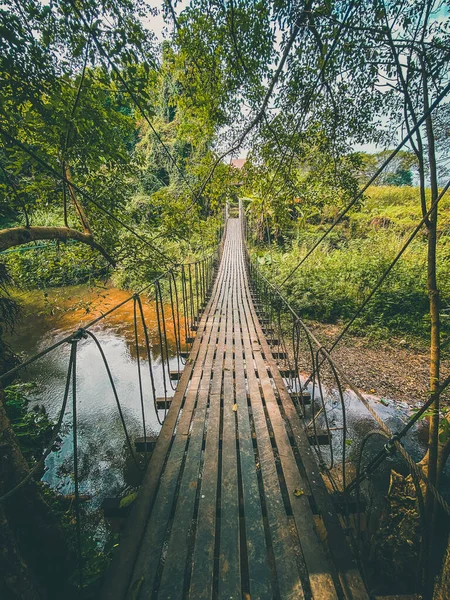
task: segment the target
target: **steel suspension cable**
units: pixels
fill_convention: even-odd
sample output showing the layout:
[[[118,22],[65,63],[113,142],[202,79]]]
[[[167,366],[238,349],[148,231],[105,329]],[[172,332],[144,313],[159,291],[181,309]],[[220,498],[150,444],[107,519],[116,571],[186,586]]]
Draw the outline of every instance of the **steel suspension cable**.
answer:
[[[449,180],[429,209],[422,218],[421,220],[393,260],[383,273],[369,294],[356,311],[350,320],[335,340],[328,351],[331,353],[337,345],[343,338],[360,315],[382,285],[404,253],[410,245],[425,223],[430,215],[436,208],[441,200],[447,192],[450,186],[450,180]],[[311,381],[312,374],[303,385],[307,385]]]
[[[187,345],[188,331],[188,308],[187,291],[186,278],[185,267],[186,266],[182,265],[181,276],[182,299],[183,307],[184,329],[185,341]]]
[[[139,295],[137,297],[137,303],[139,308],[146,346],[147,358],[149,370],[149,374],[152,393],[154,408],[160,426],[162,423],[159,417],[156,400],[157,399],[155,382],[152,365],[152,357],[147,325],[145,320],[143,308],[141,299]]]
[[[130,451],[132,458],[137,468],[141,468],[134,452],[130,436],[125,421],[117,390],[109,365],[102,347],[97,337],[91,332],[85,329],[80,330],[92,339],[95,343],[99,351],[106,370],[107,374],[113,393],[124,433],[125,434],[126,442]]]
[[[157,318],[158,332],[159,344],[161,359],[162,371],[163,379],[164,397],[167,403],[167,391],[166,374],[165,367],[164,346],[162,330],[161,319],[161,310],[159,304],[159,297],[162,304],[162,297],[160,294],[159,281],[155,285],[155,301]],[[170,381],[170,375],[169,378]]]
[[[192,326],[194,324],[195,306],[195,302],[192,279],[192,273],[191,264],[188,265],[189,279],[189,288],[190,310],[190,331]]]
[[[177,369],[179,375],[181,371],[180,364],[180,354],[181,350],[179,342],[179,328],[178,301],[176,289],[176,281],[173,276],[173,284],[172,283],[172,278],[169,278],[169,291],[171,311],[173,327],[173,331],[175,340],[175,345],[177,361]],[[176,299],[174,303],[174,294],[173,285],[175,286],[175,291]]]
[[[142,380],[141,366],[140,361],[140,353],[138,333],[137,316],[137,300],[135,296],[133,303],[134,336],[135,346],[138,377],[139,394],[140,400],[142,421],[144,442],[144,447],[146,447],[147,438],[146,431],[145,409],[144,404],[144,398]]]
[[[357,310],[353,316],[333,343],[329,350],[331,352],[348,331],[381,286],[390,273],[426,222],[428,218],[438,205],[447,192],[450,186],[450,179],[441,191],[437,198],[432,204],[430,208],[423,217],[394,259],[382,275],[370,293]]]
[[[166,321],[164,305],[164,300],[161,287],[160,282],[158,282],[158,288],[161,304],[161,313],[162,331],[164,343],[164,351],[162,351],[162,358],[164,354],[167,365],[167,369],[169,378],[169,384],[174,391],[178,385],[172,383],[172,380],[170,376],[170,355],[169,351]]]

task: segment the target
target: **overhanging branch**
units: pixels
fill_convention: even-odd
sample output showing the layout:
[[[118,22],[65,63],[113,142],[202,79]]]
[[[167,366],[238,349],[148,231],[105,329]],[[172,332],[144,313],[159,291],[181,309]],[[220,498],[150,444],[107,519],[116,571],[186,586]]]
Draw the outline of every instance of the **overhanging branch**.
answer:
[[[115,266],[115,261],[101,245],[94,241],[92,236],[74,229],[65,227],[34,226],[30,227],[17,227],[0,230],[0,252],[15,246],[23,245],[32,241],[51,240],[67,241],[71,239],[87,245],[101,253],[104,258],[113,266]]]

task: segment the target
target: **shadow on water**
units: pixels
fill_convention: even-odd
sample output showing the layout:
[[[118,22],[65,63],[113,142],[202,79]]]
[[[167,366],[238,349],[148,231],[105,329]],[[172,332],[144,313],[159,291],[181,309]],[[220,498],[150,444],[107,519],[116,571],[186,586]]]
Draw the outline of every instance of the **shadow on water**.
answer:
[[[344,444],[345,448],[346,459],[350,464],[349,475],[353,475],[352,465],[356,465],[362,441],[369,432],[380,429],[373,418],[354,392],[347,389],[344,393],[344,400],[347,430],[345,443],[342,436],[343,416],[339,393],[331,388],[327,393],[327,416],[332,434],[334,458],[338,466],[342,463]],[[367,401],[372,408],[394,434],[403,428],[419,407],[406,402],[364,394]],[[426,454],[428,437],[428,421],[425,417],[416,423],[402,440],[404,447],[415,461],[419,462]],[[405,475],[409,473],[403,459],[395,455],[388,457],[379,470],[380,478],[379,482],[380,490],[385,490],[389,479],[389,473],[392,468]],[[362,467],[386,444],[386,439],[380,436],[375,436],[367,441],[363,456]],[[444,474],[447,491],[449,491],[448,481],[450,477],[450,464],[447,463]],[[325,447],[322,451],[325,457],[329,459],[329,450]]]
[[[77,398],[80,483],[80,493],[92,497],[91,508],[97,508],[105,497],[118,495],[127,488],[139,484],[139,475],[126,445],[124,433],[115,400],[102,359],[94,342],[88,339],[79,342],[77,357]],[[67,288],[23,293],[17,296],[23,308],[22,319],[10,343],[15,352],[27,358],[103,314],[130,296],[129,292],[105,287],[72,286]],[[92,328],[102,347],[110,366],[131,439],[143,435],[143,430],[134,335],[133,302],[131,301],[107,317]],[[61,408],[70,352],[68,344],[60,347],[28,367],[22,374],[22,380],[37,383],[30,398],[29,408],[39,405],[44,406],[50,418],[57,420]],[[43,481],[62,494],[73,494],[73,451],[71,399],[69,398],[59,449],[48,457]],[[145,317],[149,335],[157,396],[164,396],[164,387],[155,304],[142,298]],[[146,433],[158,433],[160,428],[154,407],[150,384],[147,356],[142,327],[139,323],[139,353],[142,371],[145,408]],[[176,345],[170,307],[165,313],[171,370],[177,370]],[[172,388],[166,376],[167,397],[174,395]]]

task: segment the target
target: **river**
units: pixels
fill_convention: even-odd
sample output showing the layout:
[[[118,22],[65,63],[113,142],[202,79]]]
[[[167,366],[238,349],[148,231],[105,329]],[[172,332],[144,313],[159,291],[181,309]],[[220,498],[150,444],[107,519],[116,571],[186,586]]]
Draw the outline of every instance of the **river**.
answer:
[[[77,360],[78,388],[79,448],[81,480],[81,493],[92,496],[94,507],[106,497],[120,495],[127,487],[139,484],[139,477],[127,447],[114,396],[99,352],[92,340],[80,341]],[[14,350],[26,358],[36,353],[130,297],[128,292],[107,286],[79,286],[24,292],[18,296],[23,308],[22,320],[10,342]],[[128,430],[133,438],[143,434],[133,322],[133,303],[129,302],[94,326],[93,331],[99,340],[111,367]],[[37,404],[43,405],[52,419],[57,419],[62,402],[70,349],[68,343],[36,362],[23,373],[23,380],[37,383],[31,397],[30,408]],[[333,430],[335,462],[339,465],[345,447],[347,459],[355,461],[361,439],[375,426],[374,421],[352,392],[345,393],[345,400],[348,432],[346,444],[342,439],[342,412],[337,394],[331,391],[327,402],[330,425]],[[73,493],[73,452],[71,408],[69,404],[65,420],[61,448],[48,457],[43,480],[63,494]],[[381,399],[375,396],[367,396],[368,402],[393,431],[400,429],[414,411],[411,405],[391,399]],[[164,396],[156,313],[153,302],[144,302],[143,306],[151,343],[155,382],[158,396]],[[160,426],[153,406],[143,337],[141,328],[139,353],[142,369],[147,433],[159,433]],[[403,443],[415,460],[420,460],[426,451],[427,421],[422,419],[410,432]],[[172,370],[177,368],[176,345],[170,318],[170,310],[167,306],[166,314],[169,352]],[[400,458],[392,457],[380,471],[380,478],[384,480],[381,488],[386,491],[391,467],[407,472]],[[369,442],[367,455],[371,455],[384,445],[383,438],[375,438]],[[328,448],[322,448],[323,457],[329,465],[331,457]],[[171,396],[174,392],[167,381],[167,395]],[[450,469],[447,464],[446,477]],[[350,464],[349,475],[353,472]]]
[[[80,341],[77,356],[77,401],[80,472],[80,493],[92,496],[92,507],[97,507],[105,497],[120,495],[126,489],[139,483],[139,475],[125,442],[125,438],[114,395],[100,354],[93,341],[89,339]],[[13,349],[25,359],[33,355],[109,310],[130,296],[129,292],[106,286],[80,285],[18,293],[17,297],[22,307],[22,318],[9,342]],[[133,305],[132,300],[95,325],[92,330],[100,342],[110,366],[122,408],[126,425],[131,437],[143,436],[143,431],[134,334]],[[39,360],[22,372],[22,380],[36,383],[30,394],[30,410],[37,405],[45,407],[49,417],[56,421],[62,404],[70,351],[70,347],[67,343]],[[46,462],[46,471],[42,479],[61,494],[73,494],[73,450],[71,401],[69,397],[59,450],[51,453]],[[164,384],[162,374],[156,313],[153,302],[142,302],[150,339],[157,396],[164,396]],[[160,428],[153,404],[143,332],[139,326],[139,353],[142,371],[145,406],[146,433],[158,433]],[[166,315],[169,354],[172,369],[177,370],[176,345],[168,309]],[[174,394],[168,379],[166,383],[167,397]],[[164,411],[160,411],[160,418],[164,417]]]
[[[106,497],[120,497],[139,484],[140,477],[127,446],[115,399],[100,354],[93,341],[89,339],[80,341],[77,357],[77,400],[80,476],[80,493],[92,499],[84,506],[93,515]],[[129,297],[129,293],[109,286],[81,285],[43,291],[24,292],[17,295],[22,305],[22,319],[10,341],[12,348],[25,359],[40,351],[106,312]],[[132,438],[143,436],[136,352],[134,336],[133,302],[129,302],[95,325],[92,330],[101,344],[110,366],[121,404],[127,428]],[[348,392],[344,394],[347,422],[346,440],[342,437],[343,415],[338,394],[331,387],[327,393],[327,413],[333,437],[334,465],[333,472],[337,481],[342,482],[342,459],[344,450],[348,461],[347,482],[353,478],[361,441],[376,425],[355,394]],[[67,343],[34,363],[22,373],[22,380],[35,383],[28,408],[33,409],[35,405],[44,406],[51,419],[57,420],[61,408],[69,359],[70,347]],[[69,401],[64,422],[60,447],[47,458],[43,481],[62,494],[72,495],[74,490],[73,465],[72,409]],[[409,469],[399,457],[395,455],[386,460],[371,480],[369,530],[376,531],[390,482],[390,473],[392,468],[407,476]],[[406,403],[374,396],[366,396],[372,407],[393,431],[398,431],[413,413],[414,408]],[[153,302],[142,302],[150,338],[157,396],[164,396],[157,321]],[[142,369],[147,434],[159,432],[160,426],[153,405],[143,333],[139,326],[139,353]],[[416,461],[420,460],[426,451],[427,421],[423,419],[413,427],[403,443]],[[165,310],[171,368],[176,369],[178,365],[175,355],[176,344],[169,306]],[[382,447],[386,440],[374,436],[368,445],[363,464]],[[321,459],[330,466],[332,459],[329,445],[321,448]],[[449,495],[450,465],[446,465],[443,493]],[[97,525],[99,548],[109,534]],[[167,380],[168,397],[174,393]]]

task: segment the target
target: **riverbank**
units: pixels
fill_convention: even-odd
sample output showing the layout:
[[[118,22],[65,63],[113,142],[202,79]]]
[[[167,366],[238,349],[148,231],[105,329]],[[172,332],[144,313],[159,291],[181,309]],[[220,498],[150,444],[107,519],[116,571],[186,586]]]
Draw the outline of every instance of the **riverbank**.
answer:
[[[392,337],[389,341],[383,340],[374,340],[369,337],[350,335],[345,336],[331,353],[336,361],[348,375],[354,385],[364,393],[373,394],[385,399],[406,402],[412,406],[418,406],[427,400],[429,385],[429,351],[422,342],[396,337]],[[314,321],[307,324],[325,347],[329,347],[343,329],[343,324],[325,324]],[[450,375],[450,358],[442,361],[441,370],[442,380]],[[444,401],[449,402],[450,398],[450,390],[443,394]]]

